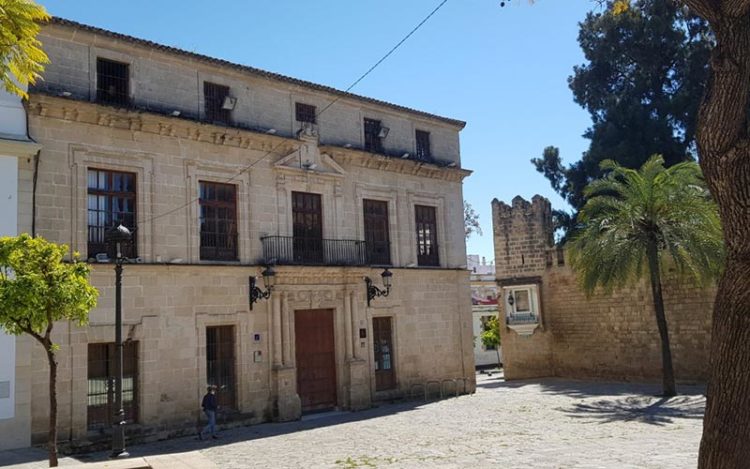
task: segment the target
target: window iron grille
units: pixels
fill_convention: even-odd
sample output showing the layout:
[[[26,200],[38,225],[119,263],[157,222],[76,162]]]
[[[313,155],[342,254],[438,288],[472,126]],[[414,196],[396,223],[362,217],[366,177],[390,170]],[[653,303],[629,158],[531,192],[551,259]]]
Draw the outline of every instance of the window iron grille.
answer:
[[[435,207],[415,205],[415,219],[417,242],[417,251],[418,265],[423,266],[439,266],[439,260],[437,240],[436,221],[436,211]]]
[[[237,241],[238,237],[237,228],[236,205],[236,185],[201,181],[199,181],[200,195],[199,201],[200,213],[200,260],[234,261],[238,260]]]
[[[316,107],[312,105],[297,102],[295,105],[295,111],[296,121],[300,122],[304,122],[312,124],[316,124]]]
[[[425,131],[420,130],[416,130],[416,158],[423,160],[427,160],[431,158],[430,141],[430,133]]]
[[[111,427],[115,412],[115,343],[110,343],[88,344],[88,379],[87,402],[87,426],[89,430],[103,430]],[[123,405],[126,423],[136,423],[138,419],[138,342],[131,341],[123,343],[123,379],[122,383],[123,395]]]
[[[109,258],[114,258],[116,254],[113,247],[108,246],[105,242],[105,232],[112,227],[121,224],[133,232],[137,229],[136,206],[136,175],[132,173],[90,168],[87,173],[88,181],[88,247],[87,258],[94,258],[97,254],[106,253]],[[129,258],[135,258],[137,254],[136,236],[133,236],[132,241],[121,246],[123,256]]]
[[[369,262],[375,265],[391,265],[389,231],[388,202],[382,201],[363,199],[364,225],[364,232]]]
[[[225,102],[229,95],[229,87],[204,81],[204,92],[205,118],[208,122],[226,125],[230,124],[231,109],[225,108]]]
[[[97,94],[96,98],[98,102],[115,105],[126,106],[130,106],[129,85],[129,64],[101,58],[97,58]]]
[[[374,153],[383,153],[384,149],[383,148],[381,133],[382,129],[381,121],[367,118],[364,118],[364,125],[365,150]]]

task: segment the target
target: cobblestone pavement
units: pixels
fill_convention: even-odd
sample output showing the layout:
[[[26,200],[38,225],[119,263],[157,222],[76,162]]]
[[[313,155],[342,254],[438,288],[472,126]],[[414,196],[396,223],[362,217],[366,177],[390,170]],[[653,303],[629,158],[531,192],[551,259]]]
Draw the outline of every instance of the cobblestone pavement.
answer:
[[[312,415],[299,422],[260,425],[224,431],[220,440],[208,442],[185,438],[128,448],[135,456],[198,450],[222,468],[344,468],[365,467],[406,468],[429,467],[452,468],[475,467],[608,468],[695,468],[705,402],[702,387],[680,387],[681,395],[670,400],[652,396],[660,391],[658,386],[569,381],[553,379],[505,382],[497,376],[479,375],[477,394],[428,403],[410,402],[387,405],[361,412]],[[45,467],[27,458],[26,463],[15,467]],[[60,465],[76,462],[68,457]]]

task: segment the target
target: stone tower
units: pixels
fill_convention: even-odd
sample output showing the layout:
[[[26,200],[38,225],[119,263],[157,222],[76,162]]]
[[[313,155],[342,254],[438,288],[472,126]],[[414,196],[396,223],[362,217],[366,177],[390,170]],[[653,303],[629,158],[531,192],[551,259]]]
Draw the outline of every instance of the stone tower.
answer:
[[[493,229],[495,249],[496,269],[496,276],[499,281],[541,276],[547,266],[552,265],[553,236],[551,204],[548,199],[536,194],[529,203],[520,196],[515,197],[510,206],[496,199],[492,200],[493,218]]]

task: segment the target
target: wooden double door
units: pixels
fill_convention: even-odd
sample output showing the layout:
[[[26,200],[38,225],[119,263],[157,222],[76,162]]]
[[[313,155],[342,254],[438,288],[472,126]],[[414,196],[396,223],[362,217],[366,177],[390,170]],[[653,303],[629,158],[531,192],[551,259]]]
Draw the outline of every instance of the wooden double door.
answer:
[[[337,393],[334,330],[334,314],[332,309],[319,309],[315,310],[295,310],[295,333],[297,380],[297,388],[301,403],[303,412],[307,412],[334,408],[337,403]]]

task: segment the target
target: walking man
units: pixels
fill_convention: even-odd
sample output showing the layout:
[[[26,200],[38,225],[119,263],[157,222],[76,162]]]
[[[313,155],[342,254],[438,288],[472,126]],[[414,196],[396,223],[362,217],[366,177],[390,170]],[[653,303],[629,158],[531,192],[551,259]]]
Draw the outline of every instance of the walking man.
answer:
[[[208,423],[198,434],[200,440],[204,440],[204,434],[209,433],[213,439],[218,439],[216,432],[216,412],[218,408],[216,394],[216,387],[211,385],[207,386],[207,392],[202,400],[202,408],[208,419]]]

